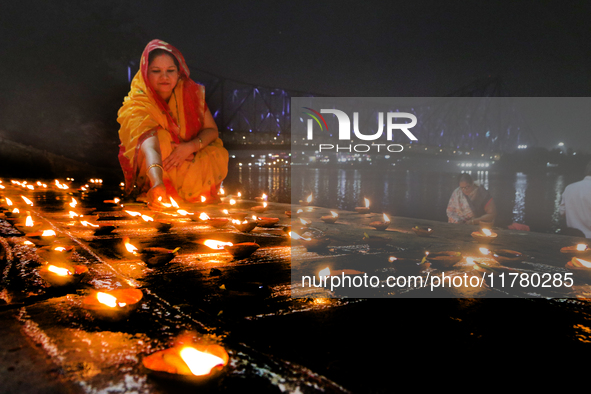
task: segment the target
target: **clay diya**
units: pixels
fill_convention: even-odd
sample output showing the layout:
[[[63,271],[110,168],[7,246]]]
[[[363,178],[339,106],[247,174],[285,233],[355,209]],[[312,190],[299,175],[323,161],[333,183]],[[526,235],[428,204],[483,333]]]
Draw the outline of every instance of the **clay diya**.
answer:
[[[370,203],[368,199],[364,197],[365,205],[364,207],[356,207],[355,210],[358,213],[369,213],[370,209],[369,207]]]
[[[94,231],[94,235],[106,235],[111,234],[114,229],[116,228],[115,226],[102,223],[92,223],[86,220],[81,220],[80,223],[85,229],[91,229]]]
[[[13,221],[9,220],[19,231],[23,231],[25,233],[29,233],[33,232],[38,231],[42,224],[39,222],[35,223],[30,215],[30,214],[27,213],[27,215],[24,221],[22,220],[17,220],[13,222]]]
[[[238,211],[234,212],[230,212],[229,215],[233,220],[238,220],[240,221],[245,219],[248,214],[247,212],[241,212]]]
[[[430,227],[422,226],[416,226],[411,229],[415,232],[416,235],[423,237],[428,237],[432,235],[434,230]]]
[[[383,221],[375,221],[370,223],[369,225],[379,231],[382,231],[387,229],[387,228],[391,223],[391,222],[388,216],[384,213],[383,216]]]
[[[222,346],[216,345],[204,345],[192,343],[194,344],[181,344],[171,348],[156,352],[144,358],[142,361],[143,366],[154,376],[171,380],[180,381],[196,385],[205,385],[218,379],[223,375],[226,366],[229,360],[228,354]]]
[[[497,237],[497,234],[488,229],[484,228],[479,232],[472,232],[470,235],[480,243],[490,243],[494,241]]]
[[[259,245],[253,242],[244,242],[246,243],[241,243],[230,245],[225,245],[223,249],[229,253],[236,259],[243,259],[248,257],[261,247]]]
[[[331,213],[331,215],[323,216],[320,219],[326,223],[333,224],[337,221],[339,216],[338,213],[334,212],[335,211],[330,211]]]
[[[38,231],[30,233],[25,234],[26,238],[31,238],[36,245],[41,246],[47,246],[54,242],[57,238],[57,235],[54,230],[41,230],[43,231]]]
[[[308,251],[315,252],[320,251],[324,251],[330,243],[330,239],[325,237],[319,238],[309,238],[303,237],[293,231],[289,233],[293,241],[295,241],[295,243],[305,247]]]
[[[591,261],[582,259],[578,257],[574,257],[565,265],[566,269],[573,273],[575,277],[587,283],[591,283]]]
[[[580,243],[576,245],[573,245],[561,248],[561,253],[569,254],[577,256],[581,256],[586,255],[591,253],[591,249],[589,248],[587,244],[581,243]]]
[[[20,218],[21,215],[19,210],[18,208],[14,208],[12,211],[8,211],[4,212],[4,214],[7,219],[9,218],[13,218],[15,219]]]
[[[448,269],[452,267],[462,259],[462,255],[461,252],[449,251],[444,251],[440,252],[436,252],[430,253],[425,257],[433,266],[439,269]]]
[[[228,225],[229,221],[229,219],[225,218],[211,218],[207,220],[207,224],[215,228],[222,228]]]
[[[267,201],[267,195],[263,193],[264,194],[260,197],[254,197],[255,201],[259,202],[263,202]]]
[[[255,206],[251,208],[251,210],[257,213],[264,213],[267,209],[267,204],[265,201],[262,206]]]
[[[506,249],[500,249],[492,251],[492,257],[500,264],[507,266],[516,266],[520,265],[524,258],[523,254],[517,251],[510,250]]]
[[[167,264],[172,260],[173,260],[177,253],[180,248],[177,248],[173,250],[168,249],[159,247],[147,247],[142,249],[139,253],[140,259],[148,265],[153,267],[160,266]]]
[[[42,257],[50,262],[56,261],[60,261],[69,260],[72,258],[72,253],[76,248],[72,245],[53,245],[51,246],[46,246],[38,249],[38,253]]]
[[[273,227],[279,222],[279,218],[261,217],[259,217],[258,220],[257,226],[260,227],[270,228]]]
[[[88,267],[81,265],[73,265],[73,266],[62,263],[58,263],[54,264],[47,264],[39,269],[39,275],[53,287],[63,287],[74,286],[78,284],[88,271]]]
[[[113,321],[120,321],[128,318],[131,313],[136,309],[143,296],[142,290],[137,289],[119,289],[115,290],[102,292],[99,291],[84,298],[82,302],[82,307],[95,317],[102,320]]]
[[[247,233],[253,230],[257,225],[257,221],[251,220],[246,220],[242,221],[238,220],[232,220],[232,225],[239,231]]]

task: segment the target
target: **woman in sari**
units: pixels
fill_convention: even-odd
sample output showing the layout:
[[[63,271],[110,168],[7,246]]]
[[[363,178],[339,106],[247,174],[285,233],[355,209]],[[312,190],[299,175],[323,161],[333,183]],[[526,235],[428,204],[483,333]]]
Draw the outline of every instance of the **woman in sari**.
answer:
[[[132,81],[130,91],[118,113],[120,145],[119,159],[125,176],[125,195],[142,196],[146,193],[149,207],[159,209],[172,197],[177,201],[200,202],[204,196],[208,201],[216,196],[218,188],[228,172],[228,153],[218,136],[217,127],[205,102],[204,87],[189,79],[189,72],[183,56],[175,47],[160,40],[152,40],[145,48],[141,58],[140,69]]]
[[[458,179],[459,187],[453,192],[448,204],[447,210],[448,222],[453,223],[478,224],[482,221],[485,222],[494,222],[496,215],[496,208],[491,195],[484,187],[476,185],[469,174],[461,174]]]

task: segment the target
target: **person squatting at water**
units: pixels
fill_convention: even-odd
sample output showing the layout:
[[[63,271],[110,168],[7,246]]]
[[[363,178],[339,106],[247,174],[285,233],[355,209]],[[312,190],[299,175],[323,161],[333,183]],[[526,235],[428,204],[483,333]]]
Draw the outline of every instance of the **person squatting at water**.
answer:
[[[448,223],[477,224],[481,222],[494,222],[496,215],[496,209],[493,198],[488,191],[482,186],[475,184],[469,174],[464,173],[459,175],[458,180],[459,186],[452,194],[447,207]]]
[[[567,226],[581,231],[586,238],[591,238],[591,161],[586,165],[585,174],[585,178],[578,182],[568,185],[565,189],[562,196],[560,207],[560,214],[566,216]]]
[[[229,155],[218,135],[218,129],[205,101],[205,88],[189,78],[189,72],[183,56],[175,47],[160,40],[152,40],[143,51],[139,70],[133,79],[130,91],[118,113],[120,145],[119,160],[125,176],[125,195],[139,198],[147,197],[149,208],[159,209],[163,207],[162,202],[169,202],[169,196],[177,201],[200,202],[202,196],[209,200],[216,197],[218,188],[227,175]]]

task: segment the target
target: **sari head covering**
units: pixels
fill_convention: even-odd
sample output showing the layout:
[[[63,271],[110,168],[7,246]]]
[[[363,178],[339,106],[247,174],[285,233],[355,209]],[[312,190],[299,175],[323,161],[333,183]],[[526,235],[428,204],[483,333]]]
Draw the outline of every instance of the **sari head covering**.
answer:
[[[150,188],[145,176],[138,177],[142,171],[143,155],[139,154],[141,145],[148,137],[157,136],[161,144],[168,139],[172,143],[180,143],[189,141],[195,138],[202,128],[204,116],[207,109],[204,87],[196,83],[189,78],[190,73],[183,56],[175,47],[161,40],[151,40],[143,51],[140,64],[140,69],[133,79],[130,91],[118,113],[118,121],[120,125],[119,136],[121,141],[119,155],[119,160],[125,176],[125,194],[130,195],[138,184],[135,192],[140,193]],[[150,84],[148,76],[149,54],[156,49],[161,49],[171,54],[179,64],[179,78],[168,103],[162,99]],[[165,174],[164,182],[170,195],[177,195],[173,185],[183,183],[170,178],[176,177],[176,172],[172,174]],[[215,179],[216,184],[221,183],[226,174],[221,175],[220,170],[214,176],[210,174],[208,178]],[[220,139],[210,145],[223,147]],[[215,155],[221,163],[224,154]],[[166,149],[162,151],[163,159],[171,152],[165,153]],[[172,110],[177,109],[174,115]]]

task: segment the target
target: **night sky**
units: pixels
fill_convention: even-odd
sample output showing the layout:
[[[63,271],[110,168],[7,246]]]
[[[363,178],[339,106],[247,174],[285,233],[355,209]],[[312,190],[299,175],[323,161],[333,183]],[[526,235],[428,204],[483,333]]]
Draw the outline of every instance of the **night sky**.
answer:
[[[196,2],[188,1],[83,1],[20,1],[0,4],[0,48],[1,52],[0,135],[29,144],[59,150],[65,139],[78,146],[68,147],[69,152],[84,149],[84,142],[110,140],[106,149],[115,149],[117,142],[116,112],[128,90],[127,65],[132,61],[137,62],[146,43],[153,38],[163,39],[180,49],[192,69],[199,69],[222,77],[253,84],[337,96],[431,97],[448,95],[477,80],[490,77],[499,77],[507,96],[562,97],[591,97],[591,30],[588,26],[591,4],[584,2],[494,1],[415,1],[411,2],[295,1],[290,2],[244,1]],[[583,109],[564,115],[568,105],[558,111],[527,109],[527,113],[534,117],[554,112],[553,122],[530,119],[541,147],[550,148],[560,141],[576,148],[591,151],[591,120],[585,110],[587,102],[577,104]]]

